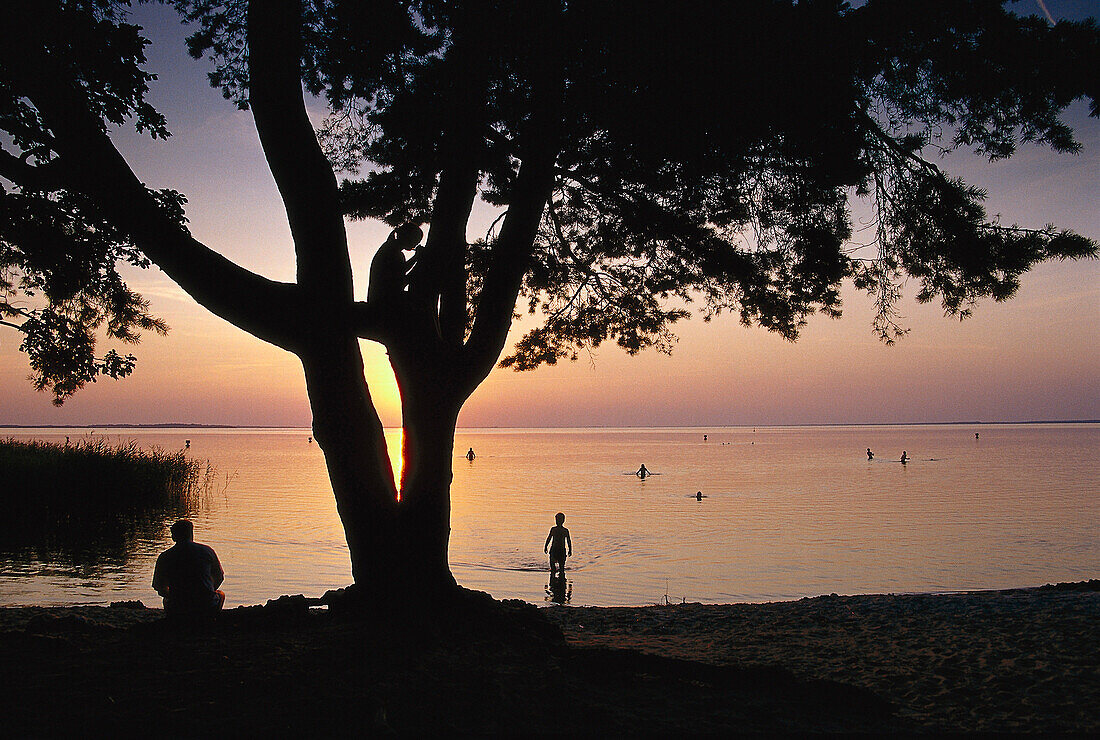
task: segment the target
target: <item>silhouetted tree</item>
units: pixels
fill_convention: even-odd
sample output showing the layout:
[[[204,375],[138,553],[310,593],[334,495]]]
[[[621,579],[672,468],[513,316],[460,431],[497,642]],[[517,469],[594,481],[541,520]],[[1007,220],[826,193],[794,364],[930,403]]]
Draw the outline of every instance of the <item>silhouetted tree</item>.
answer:
[[[119,278],[114,263],[156,264],[196,300],[220,317],[302,358],[317,440],[324,451],[357,582],[428,595],[454,586],[447,559],[454,428],[461,405],[500,359],[518,299],[541,320],[501,363],[526,370],[612,339],[629,353],[672,345],[671,326],[696,302],[705,318],[728,310],[793,340],[811,312],[838,315],[844,279],[869,292],[879,309],[874,328],[886,342],[898,336],[893,310],[903,276],[917,281],[920,301],[940,300],[947,314],[966,316],[977,299],[1011,297],[1023,272],[1044,259],[1095,256],[1095,242],[1054,228],[1026,229],[988,221],[979,191],[941,172],[934,155],[964,146],[994,159],[1010,156],[1020,140],[1040,142],[1067,153],[1078,147],[1059,113],[1076,98],[1088,97],[1097,116],[1100,35],[1094,22],[1056,24],[1014,14],[992,0],[871,1],[856,9],[837,1],[619,3],[602,0],[499,0],[174,2],[194,28],[189,51],[213,59],[212,84],[250,111],[288,213],[297,259],[297,282],[283,284],[252,274],[190,237],[179,194],[147,189],[111,144],[107,127],[129,121],[155,138],[167,136],[164,119],[145,102],[144,40],[109,0],[10,1],[0,25],[0,144],[0,239],[4,321],[22,330],[38,384],[61,400],[98,374],[124,375],[133,358],[94,354],[94,329],[125,340],[163,327]],[[429,225],[416,265],[387,301],[355,301],[344,217]],[[395,485],[380,423],[364,378],[360,336],[385,344],[400,387],[405,435],[402,481]],[[849,248],[852,198],[865,198],[876,215],[876,252],[867,258]],[[478,196],[501,210],[485,239],[467,243],[467,220]],[[306,115],[302,89],[327,101],[333,113],[317,136]],[[38,305],[16,302],[19,292],[41,296]]]

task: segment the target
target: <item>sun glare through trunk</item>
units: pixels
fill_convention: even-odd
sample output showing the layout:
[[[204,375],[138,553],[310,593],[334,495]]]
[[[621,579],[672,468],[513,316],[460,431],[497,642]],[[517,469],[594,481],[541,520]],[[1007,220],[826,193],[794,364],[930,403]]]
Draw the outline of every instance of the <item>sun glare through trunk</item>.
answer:
[[[397,491],[397,501],[401,501],[401,483],[404,466],[404,457],[403,453],[404,445],[404,430],[401,428],[387,428],[385,432],[388,453],[394,475]]]

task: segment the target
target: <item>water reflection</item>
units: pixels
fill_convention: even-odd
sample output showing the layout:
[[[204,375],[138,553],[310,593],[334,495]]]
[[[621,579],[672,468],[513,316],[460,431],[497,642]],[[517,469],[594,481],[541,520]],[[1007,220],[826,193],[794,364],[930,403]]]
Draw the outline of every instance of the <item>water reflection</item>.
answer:
[[[64,442],[0,440],[0,478],[6,483],[0,492],[4,515],[0,519],[0,560],[7,570],[19,571],[41,564],[91,577],[127,564],[147,541],[163,539],[166,522],[192,514],[207,503],[214,474],[213,466],[188,458],[181,451],[167,452],[157,446],[146,450],[133,441],[111,444],[105,437],[87,438],[72,443],[67,435]]]
[[[545,590],[546,594],[545,600],[554,603],[563,605],[570,603],[572,592],[572,582],[567,580],[564,573],[556,573],[551,575]]]
[[[799,428],[711,429],[704,445],[701,430],[462,430],[455,441],[450,562],[460,584],[504,598],[525,598],[550,606],[580,572],[583,586],[574,598],[593,606],[653,604],[664,599],[710,602],[767,601],[836,592],[855,593],[1003,588],[1094,577],[1100,543],[1095,513],[1100,503],[1095,453],[1100,447],[1100,425],[990,425],[975,444],[974,431],[956,426]],[[210,502],[193,518],[226,567],[228,606],[261,603],[283,593],[317,595],[352,581],[347,547],[321,451],[304,430],[241,430],[135,431],[143,447],[182,450],[188,437],[194,454],[212,458],[221,472]],[[34,543],[16,542],[11,523],[22,504],[13,478],[0,471],[0,605],[100,603],[123,599],[157,600],[149,584],[157,554],[168,545],[166,527],[179,513],[169,511],[109,543],[105,524],[79,525],[76,532],[52,534],[63,559],[95,563],[96,574],[85,577],[52,557],[35,562]],[[546,511],[566,510],[578,541],[563,587],[550,588],[545,554]],[[640,481],[621,474],[642,459],[664,474]],[[64,443],[66,433],[46,431],[20,433]],[[386,432],[398,469],[400,433]],[[897,462],[902,449],[915,451],[905,469]],[[471,446],[477,455],[474,464],[457,463]],[[4,556],[22,549],[14,566]],[[226,472],[233,482],[222,492]]]
[[[90,512],[78,508],[58,516],[51,516],[49,511],[34,519],[21,518],[17,521],[5,518],[0,524],[0,561],[5,568],[47,563],[56,568],[77,572],[85,576],[94,576],[126,564],[140,551],[146,542],[163,540],[169,522],[192,515],[192,507],[179,506],[134,512]]]

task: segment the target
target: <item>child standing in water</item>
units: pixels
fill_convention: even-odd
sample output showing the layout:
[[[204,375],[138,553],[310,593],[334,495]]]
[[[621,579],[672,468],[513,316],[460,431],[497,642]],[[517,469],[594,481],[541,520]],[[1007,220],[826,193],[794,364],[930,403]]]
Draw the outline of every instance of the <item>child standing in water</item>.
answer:
[[[567,557],[572,555],[572,548],[570,536],[568,529],[564,527],[565,515],[559,512],[555,515],[556,525],[550,529],[543,551],[549,553],[549,561],[551,576],[556,572],[564,577],[565,562]],[[568,546],[568,554],[566,550]]]

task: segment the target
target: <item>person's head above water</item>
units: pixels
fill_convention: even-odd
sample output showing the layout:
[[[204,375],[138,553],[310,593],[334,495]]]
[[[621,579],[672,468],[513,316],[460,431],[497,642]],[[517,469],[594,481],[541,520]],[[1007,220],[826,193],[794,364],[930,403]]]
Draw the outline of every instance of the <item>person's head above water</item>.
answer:
[[[389,240],[396,242],[403,249],[410,250],[414,248],[419,244],[423,237],[423,232],[421,228],[415,224],[407,223],[397,227],[390,233]]]
[[[556,524],[560,526],[564,523],[566,517],[565,517],[564,513],[558,512],[555,517]]]
[[[194,540],[193,525],[189,520],[179,520],[172,525],[170,529],[173,540],[177,542],[190,542]]]

